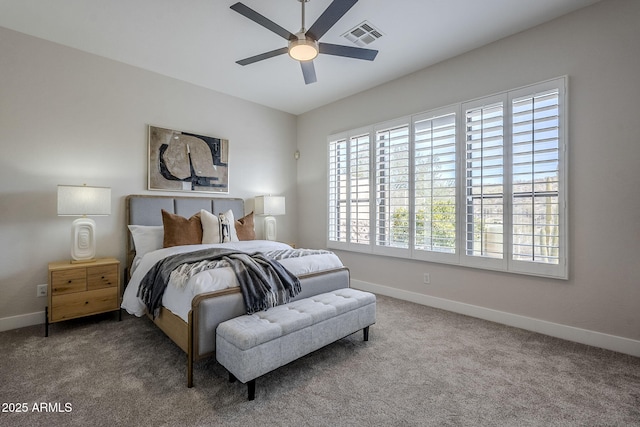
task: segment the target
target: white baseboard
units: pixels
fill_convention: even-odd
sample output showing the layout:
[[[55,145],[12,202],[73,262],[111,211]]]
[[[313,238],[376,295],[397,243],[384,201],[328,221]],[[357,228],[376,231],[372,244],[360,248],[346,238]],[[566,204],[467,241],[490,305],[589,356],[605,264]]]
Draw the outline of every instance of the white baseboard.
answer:
[[[3,318],[0,318],[0,332],[21,328],[34,325],[43,324],[45,323],[45,313],[43,310],[42,312],[38,312],[27,314]]]
[[[400,299],[461,314],[527,330],[579,343],[610,350],[634,356],[640,357],[640,341],[569,326],[505,312],[431,296],[352,279],[350,285],[354,288]]]
[[[563,339],[630,355],[640,357],[640,341],[569,326],[491,309],[441,298],[426,295],[371,283],[352,279],[351,287],[420,304],[523,329]],[[0,318],[0,332],[44,323],[45,312],[37,312],[28,314],[4,318]]]

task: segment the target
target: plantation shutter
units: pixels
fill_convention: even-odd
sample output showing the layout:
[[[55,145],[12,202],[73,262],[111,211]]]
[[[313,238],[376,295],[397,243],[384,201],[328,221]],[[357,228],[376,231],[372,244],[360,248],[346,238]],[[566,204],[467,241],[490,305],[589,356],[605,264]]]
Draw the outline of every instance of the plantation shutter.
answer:
[[[513,199],[512,222],[513,231],[512,254],[513,260],[555,264],[559,263],[560,212],[559,191],[560,157],[559,131],[560,117],[559,89],[553,89],[512,99],[512,133],[513,137],[512,172],[512,195]]]
[[[414,248],[418,251],[429,251],[449,253],[456,253],[456,113],[451,113],[438,116],[420,116],[415,119],[413,127],[414,131],[414,217],[415,221],[414,234]]]
[[[328,188],[328,247],[395,257],[563,279],[568,278],[567,157],[567,77],[561,77],[493,95],[329,136]]]
[[[465,235],[466,255],[474,257],[497,258],[502,260],[504,251],[503,243],[504,219],[504,101],[485,103],[465,110],[466,139],[465,178],[466,202],[465,222],[466,230]]]
[[[336,242],[347,242],[347,196],[348,184],[347,141],[345,138],[340,140],[330,141],[329,146],[328,176],[329,180],[328,197],[328,203],[329,207],[328,216],[328,240]]]
[[[370,244],[370,238],[370,137],[368,133],[360,136],[351,137],[349,144],[349,181],[350,185],[349,200],[349,221],[350,225],[349,236],[349,242],[359,244]]]
[[[409,245],[409,184],[410,180],[409,169],[410,164],[409,155],[409,124],[401,124],[396,126],[386,127],[376,131],[375,150],[375,160],[376,182],[375,192],[376,202],[376,217],[375,242],[377,246],[381,246],[407,249]]]

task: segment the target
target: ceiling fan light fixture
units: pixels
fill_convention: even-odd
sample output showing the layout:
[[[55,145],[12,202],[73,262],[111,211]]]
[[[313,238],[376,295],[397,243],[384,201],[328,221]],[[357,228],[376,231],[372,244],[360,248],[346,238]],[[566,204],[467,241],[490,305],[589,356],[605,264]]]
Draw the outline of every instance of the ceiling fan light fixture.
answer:
[[[316,41],[307,38],[303,36],[293,40],[289,41],[289,48],[288,53],[290,57],[298,61],[308,61],[312,60],[318,56],[319,50],[318,44]]]

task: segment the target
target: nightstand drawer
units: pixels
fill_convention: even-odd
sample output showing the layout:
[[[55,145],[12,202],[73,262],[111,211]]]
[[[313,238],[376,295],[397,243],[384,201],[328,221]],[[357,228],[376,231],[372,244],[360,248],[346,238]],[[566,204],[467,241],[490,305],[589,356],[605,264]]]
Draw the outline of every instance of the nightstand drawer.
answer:
[[[75,269],[56,271],[51,272],[51,277],[52,295],[58,295],[82,291],[86,290],[87,278],[86,269],[82,268],[80,269]]]
[[[118,309],[118,298],[117,287],[110,287],[79,293],[71,293],[52,297],[52,308],[51,313],[52,317],[51,321],[54,322],[99,313],[116,310]]]
[[[106,266],[87,267],[87,289],[91,290],[112,287],[118,286],[118,265],[108,265]]]

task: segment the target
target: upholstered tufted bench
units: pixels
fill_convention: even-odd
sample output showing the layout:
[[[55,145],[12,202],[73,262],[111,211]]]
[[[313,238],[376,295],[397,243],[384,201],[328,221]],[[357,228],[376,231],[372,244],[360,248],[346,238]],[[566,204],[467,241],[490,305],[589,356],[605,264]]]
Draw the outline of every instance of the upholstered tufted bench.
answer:
[[[345,288],[296,301],[253,314],[241,316],[221,323],[216,329],[216,358],[229,372],[231,381],[239,380],[248,384],[248,396],[250,401],[255,398],[255,379],[262,375],[362,329],[364,334],[364,340],[368,342],[368,327],[375,323],[376,311],[376,299],[374,294],[349,288]]]

